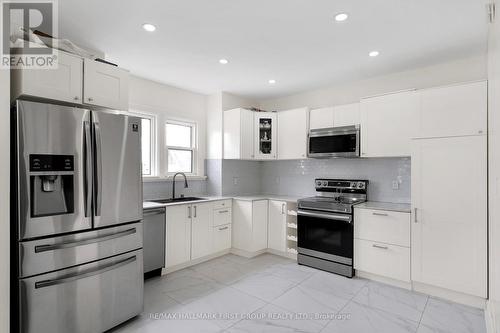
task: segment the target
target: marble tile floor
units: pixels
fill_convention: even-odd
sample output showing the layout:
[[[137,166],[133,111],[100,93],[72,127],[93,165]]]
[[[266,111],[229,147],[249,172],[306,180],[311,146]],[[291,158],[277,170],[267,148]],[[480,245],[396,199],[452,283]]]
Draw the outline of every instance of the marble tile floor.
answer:
[[[329,273],[298,265],[293,261],[277,256],[266,254],[250,259],[230,254],[165,276],[150,279],[145,282],[145,298],[144,313],[114,329],[112,333],[215,332],[243,333],[248,332],[280,332],[399,333],[415,332],[420,333],[486,333],[484,311],[359,278],[349,279]]]

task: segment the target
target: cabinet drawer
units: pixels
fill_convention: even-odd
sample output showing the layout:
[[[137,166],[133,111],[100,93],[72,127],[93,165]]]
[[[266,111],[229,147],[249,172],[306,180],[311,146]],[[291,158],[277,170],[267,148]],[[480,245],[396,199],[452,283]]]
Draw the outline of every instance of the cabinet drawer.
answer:
[[[218,226],[213,228],[213,251],[216,252],[222,251],[231,247],[231,224],[226,224],[228,225]]]
[[[362,271],[379,275],[390,278],[410,282],[410,248],[404,247],[357,239],[354,239],[354,268]]]
[[[232,223],[232,209],[230,208],[225,208],[221,209],[214,209],[213,212],[213,225],[214,227],[222,225],[224,225]]]
[[[213,202],[213,208],[215,209],[230,208],[232,205],[232,201],[230,198],[229,200],[225,200],[217,201]]]
[[[355,227],[354,225],[355,238],[380,242],[409,247],[410,245],[410,213],[365,209],[355,209]]]

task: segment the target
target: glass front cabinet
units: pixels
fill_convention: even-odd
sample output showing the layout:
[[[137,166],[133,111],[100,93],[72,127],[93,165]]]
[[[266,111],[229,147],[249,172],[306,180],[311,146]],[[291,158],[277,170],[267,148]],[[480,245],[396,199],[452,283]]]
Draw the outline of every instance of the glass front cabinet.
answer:
[[[276,159],[277,139],[277,120],[276,113],[270,112],[256,112],[254,118],[255,116],[255,137],[256,141],[254,145],[255,153],[255,159]]]

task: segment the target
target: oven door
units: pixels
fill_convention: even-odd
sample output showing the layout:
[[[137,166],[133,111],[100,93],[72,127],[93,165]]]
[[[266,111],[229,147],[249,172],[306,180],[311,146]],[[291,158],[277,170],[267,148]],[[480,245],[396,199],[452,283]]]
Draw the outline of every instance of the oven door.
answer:
[[[360,139],[359,141],[360,132],[359,125],[355,126],[349,126],[311,130],[308,139],[308,156],[314,158],[341,157],[360,157]]]
[[[299,254],[315,257],[348,265],[352,265],[353,251],[353,232],[352,215],[346,214],[341,214],[304,210],[298,210],[298,250]]]

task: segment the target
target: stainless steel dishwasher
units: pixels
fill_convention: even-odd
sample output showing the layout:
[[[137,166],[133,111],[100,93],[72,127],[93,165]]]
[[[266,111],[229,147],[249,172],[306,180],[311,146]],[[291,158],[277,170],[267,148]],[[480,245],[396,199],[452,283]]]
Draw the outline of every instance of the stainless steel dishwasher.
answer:
[[[161,274],[161,270],[165,265],[165,240],[166,236],[165,229],[166,216],[164,207],[155,207],[153,208],[147,208],[143,210],[143,244],[144,272],[147,277],[153,275]]]

